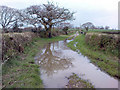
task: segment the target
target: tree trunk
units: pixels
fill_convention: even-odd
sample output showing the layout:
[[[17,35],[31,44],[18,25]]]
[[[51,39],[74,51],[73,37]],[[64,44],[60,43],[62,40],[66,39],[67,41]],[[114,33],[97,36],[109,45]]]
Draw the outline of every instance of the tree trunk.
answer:
[[[47,28],[46,32],[45,37],[48,38],[49,32]]]
[[[52,38],[51,32],[49,32],[49,38]]]
[[[51,38],[52,38],[51,29],[47,29],[46,32],[46,37]]]
[[[67,30],[66,33],[65,31],[66,35],[68,35]]]
[[[88,27],[86,27],[86,31],[88,32]]]
[[[48,37],[51,38],[52,38],[51,29],[52,29],[52,25],[50,25],[48,29]]]
[[[6,31],[6,30],[5,26],[2,26],[2,30],[5,31]]]
[[[46,33],[45,37],[48,38],[52,38],[51,29],[52,29],[52,25],[49,25],[48,29],[47,27],[45,27],[46,31]]]

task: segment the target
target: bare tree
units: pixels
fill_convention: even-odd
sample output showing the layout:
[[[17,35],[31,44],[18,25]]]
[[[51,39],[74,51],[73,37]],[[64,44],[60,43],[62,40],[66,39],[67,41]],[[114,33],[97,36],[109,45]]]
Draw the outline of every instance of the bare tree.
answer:
[[[40,24],[37,17],[33,14],[29,13],[29,8],[23,10],[21,10],[18,12],[19,14],[20,21],[24,23],[24,24],[31,25],[36,29],[38,28],[36,27],[41,26],[38,24]]]
[[[44,27],[46,31],[46,37],[52,38],[50,37],[52,37],[51,34],[51,29],[54,24],[66,21],[67,20],[73,20],[73,14],[75,13],[71,13],[68,9],[58,7],[58,6],[53,4],[53,3],[48,2],[47,4],[39,5],[35,5],[28,8],[27,7],[27,12],[25,13],[29,13],[32,17],[33,15],[34,20],[42,24]]]
[[[66,36],[68,33],[67,32],[70,27],[71,29],[73,25],[69,23],[63,22],[65,23],[60,23],[56,25],[59,29],[61,29],[65,32]]]
[[[87,32],[88,30],[88,29],[92,28],[91,29],[95,26],[90,22],[86,22],[88,23],[85,23],[81,26],[86,29]]]
[[[0,25],[1,25],[3,30],[7,30],[9,28],[13,25],[13,21],[14,22],[18,19],[16,13],[17,15],[17,10],[12,8],[10,8],[6,6],[0,6]]]
[[[102,26],[100,26],[99,29],[104,29],[104,27]]]
[[[110,27],[109,26],[105,26],[105,28],[107,31]]]

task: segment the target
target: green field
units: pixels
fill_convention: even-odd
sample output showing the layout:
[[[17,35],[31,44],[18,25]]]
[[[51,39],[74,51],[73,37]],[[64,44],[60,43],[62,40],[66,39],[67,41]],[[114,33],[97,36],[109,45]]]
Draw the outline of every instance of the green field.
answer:
[[[88,32],[120,32],[120,30],[110,30],[98,29],[89,29]],[[69,29],[69,31],[73,30],[78,31],[80,31],[80,29]],[[83,31],[87,31],[85,30],[83,29]]]
[[[97,29],[93,30],[91,29],[87,32],[116,32],[120,31],[120,30],[107,30]]]

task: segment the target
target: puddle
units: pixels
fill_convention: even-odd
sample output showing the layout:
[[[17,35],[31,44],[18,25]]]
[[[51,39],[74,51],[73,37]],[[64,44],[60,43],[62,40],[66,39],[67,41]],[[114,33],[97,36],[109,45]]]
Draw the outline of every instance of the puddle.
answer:
[[[77,52],[73,51],[65,45],[72,40],[63,40],[65,41],[60,41],[52,43],[45,45],[45,48],[42,49],[42,52],[38,53],[35,58],[35,60],[36,64],[40,65],[41,78],[43,81],[44,87],[47,88],[64,88],[66,84],[67,86],[68,80],[66,77],[68,77],[73,73],[78,74],[82,78],[86,80],[89,80],[95,87],[96,88],[118,88],[118,80],[117,80],[110,76],[106,73],[102,71],[97,67],[91,63],[89,59],[81,54],[82,53],[78,54]]]

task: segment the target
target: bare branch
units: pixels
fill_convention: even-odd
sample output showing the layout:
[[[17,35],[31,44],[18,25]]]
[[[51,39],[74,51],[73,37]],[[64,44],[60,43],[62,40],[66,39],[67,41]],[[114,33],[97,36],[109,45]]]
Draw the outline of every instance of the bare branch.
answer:
[[[11,24],[19,18],[15,18],[17,17],[16,13],[17,15],[16,11],[18,10],[11,8],[10,8],[6,6],[0,6],[0,11],[1,9],[0,16],[0,25],[2,26],[3,30],[7,29],[10,25]]]

